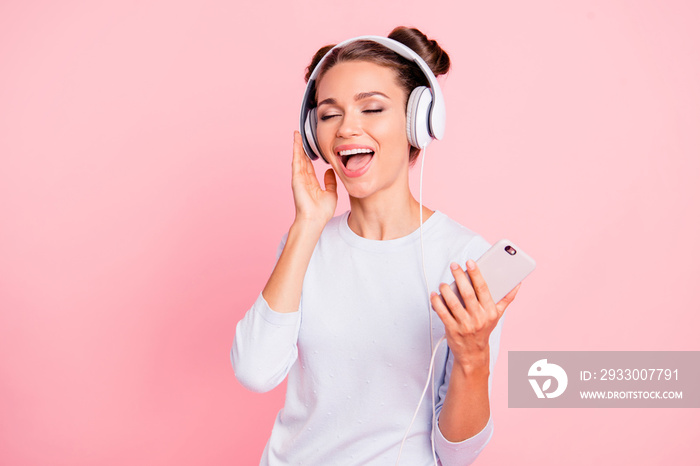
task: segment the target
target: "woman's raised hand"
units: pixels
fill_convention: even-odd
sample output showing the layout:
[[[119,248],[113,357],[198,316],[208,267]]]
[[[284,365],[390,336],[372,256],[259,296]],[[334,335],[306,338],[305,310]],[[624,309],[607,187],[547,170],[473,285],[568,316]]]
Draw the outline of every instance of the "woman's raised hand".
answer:
[[[300,132],[295,131],[294,136],[292,171],[292,187],[297,217],[291,226],[281,254],[265,287],[261,293],[273,311],[285,313],[294,312],[299,309],[304,277],[317,242],[326,224],[333,216],[337,202],[337,184],[334,172],[330,168],[325,174],[324,183],[326,189],[322,189],[316,177],[312,161],[304,154]]]
[[[292,187],[296,211],[296,221],[318,221],[325,225],[333,217],[337,203],[337,184],[335,173],[330,168],[325,172],[324,179],[325,189],[322,189],[317,179],[313,165],[311,161],[304,152],[300,132],[294,131],[294,139],[292,169]]]

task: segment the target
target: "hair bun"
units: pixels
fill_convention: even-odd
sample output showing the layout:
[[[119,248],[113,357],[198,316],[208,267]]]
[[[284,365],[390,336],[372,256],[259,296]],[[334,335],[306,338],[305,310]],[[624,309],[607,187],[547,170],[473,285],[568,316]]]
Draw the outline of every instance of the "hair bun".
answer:
[[[435,40],[431,40],[419,30],[415,28],[410,28],[403,26],[399,26],[392,30],[388,37],[404,44],[416,52],[429,66],[435,76],[445,74],[449,71],[450,65],[450,60],[448,55],[438,44]]]

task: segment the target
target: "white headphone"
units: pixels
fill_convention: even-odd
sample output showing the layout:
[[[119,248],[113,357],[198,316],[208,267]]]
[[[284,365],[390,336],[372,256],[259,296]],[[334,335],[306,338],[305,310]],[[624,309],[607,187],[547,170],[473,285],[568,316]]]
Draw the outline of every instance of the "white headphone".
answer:
[[[376,42],[395,52],[401,56],[416,63],[428,80],[430,87],[418,86],[411,92],[407,106],[407,135],[409,143],[413,146],[422,149],[426,147],[433,139],[440,139],[444,136],[445,124],[445,105],[443,96],[436,78],[427,64],[417,53],[404,44],[389,38],[378,36],[360,36],[342,42],[333,47],[319,62],[313,71],[308,81],[303,100],[300,117],[300,129],[304,150],[311,160],[315,160],[321,157],[327,162],[319,148],[316,131],[317,123],[317,116],[316,107],[312,107],[316,88],[316,79],[324,62],[332,50],[346,45],[354,41],[367,40]]]

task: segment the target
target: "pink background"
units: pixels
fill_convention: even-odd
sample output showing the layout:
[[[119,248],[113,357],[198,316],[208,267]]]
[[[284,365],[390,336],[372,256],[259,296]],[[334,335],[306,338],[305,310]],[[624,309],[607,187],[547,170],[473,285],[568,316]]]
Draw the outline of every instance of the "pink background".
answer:
[[[697,25],[700,9],[693,1],[521,1],[499,2],[357,0],[352,2],[104,1],[15,1],[0,4],[0,463],[9,465],[256,464],[282,400],[284,386],[264,395],[246,392],[235,380],[228,355],[235,324],[254,301],[271,270],[278,241],[293,219],[290,179],[292,132],[296,128],[305,67],[318,47],[364,33],[385,35],[397,24],[416,26],[440,41],[455,63],[444,85],[448,112],[447,138],[429,147],[425,177],[425,201],[493,241],[506,236],[534,255],[539,265],[508,313],[493,390],[494,438],[477,462],[481,465],[698,464],[700,415],[696,409],[507,409],[507,350],[698,350],[697,282],[700,275],[700,156],[700,36]]]

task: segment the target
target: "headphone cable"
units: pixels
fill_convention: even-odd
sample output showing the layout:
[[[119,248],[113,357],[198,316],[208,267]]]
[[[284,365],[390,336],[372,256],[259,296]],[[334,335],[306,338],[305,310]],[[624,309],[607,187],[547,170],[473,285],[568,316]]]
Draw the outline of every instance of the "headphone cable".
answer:
[[[434,465],[438,466],[435,448],[436,405],[435,398],[435,379],[434,362],[439,345],[446,339],[443,335],[434,346],[433,340],[432,307],[430,301],[430,289],[425,266],[425,254],[423,236],[423,180],[424,166],[427,144],[421,148],[422,153],[421,166],[419,180],[419,197],[420,211],[419,215],[420,223],[419,227],[420,235],[421,259],[423,276],[426,289],[428,302],[430,343],[431,355],[427,379],[425,385],[411,421],[404,435],[395,465],[398,466],[401,456],[403,448],[413,424],[417,416],[429,385],[431,386],[432,413],[431,420],[431,443]]]

